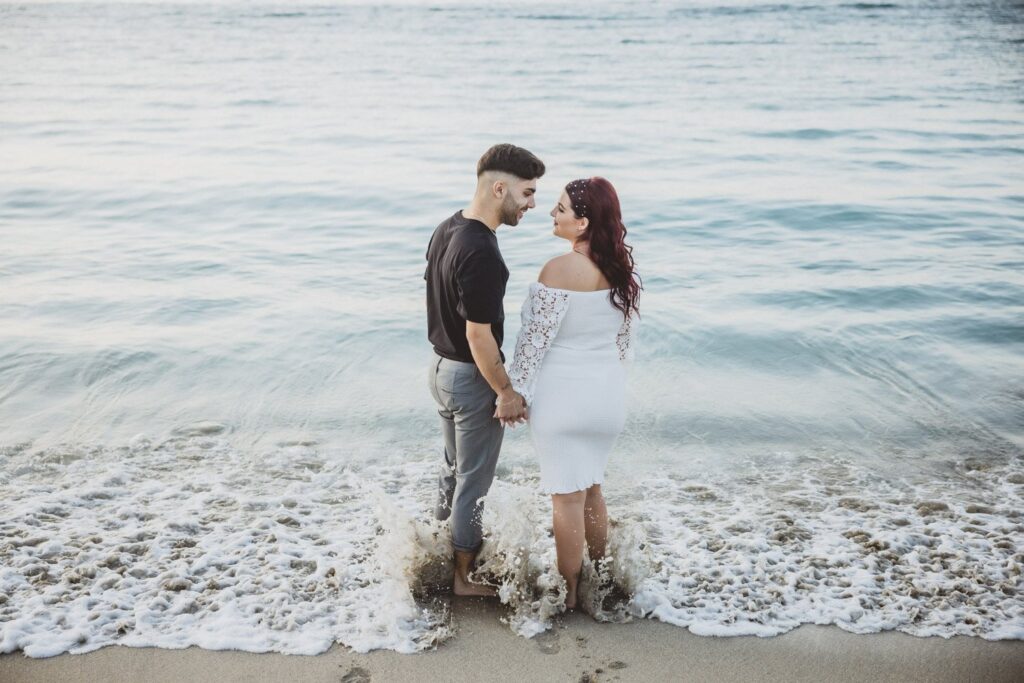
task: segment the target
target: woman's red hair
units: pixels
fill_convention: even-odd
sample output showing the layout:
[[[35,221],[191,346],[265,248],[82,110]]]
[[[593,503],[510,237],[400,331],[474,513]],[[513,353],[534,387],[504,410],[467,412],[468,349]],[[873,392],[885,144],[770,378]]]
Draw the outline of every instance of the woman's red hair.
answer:
[[[610,301],[626,316],[639,311],[638,300],[642,285],[635,271],[632,247],[625,242],[627,230],[622,220],[620,203],[615,189],[607,179],[594,176],[583,182],[573,181],[571,194],[573,209],[576,216],[582,218],[580,207],[586,207],[583,212],[590,222],[579,239],[589,244],[591,258],[611,285]]]

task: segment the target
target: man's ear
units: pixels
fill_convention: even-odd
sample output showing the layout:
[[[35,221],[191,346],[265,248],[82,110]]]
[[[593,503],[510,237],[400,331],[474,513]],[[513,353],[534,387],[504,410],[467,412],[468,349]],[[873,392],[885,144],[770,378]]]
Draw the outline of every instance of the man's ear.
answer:
[[[496,180],[492,185],[492,193],[498,198],[503,198],[507,188],[505,181],[501,180]]]

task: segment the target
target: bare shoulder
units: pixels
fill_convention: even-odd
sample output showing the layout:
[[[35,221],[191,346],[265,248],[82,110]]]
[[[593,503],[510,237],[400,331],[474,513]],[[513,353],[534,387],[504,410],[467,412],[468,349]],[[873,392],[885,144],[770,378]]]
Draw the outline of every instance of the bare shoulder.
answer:
[[[538,278],[539,282],[548,287],[578,291],[588,291],[599,287],[595,287],[601,277],[600,272],[590,259],[583,255],[576,252],[571,252],[566,254],[553,258],[544,265]]]
[[[571,270],[569,261],[569,257],[573,254],[565,254],[551,259],[544,265],[538,277],[538,281],[548,287],[561,288],[568,288],[567,284]]]

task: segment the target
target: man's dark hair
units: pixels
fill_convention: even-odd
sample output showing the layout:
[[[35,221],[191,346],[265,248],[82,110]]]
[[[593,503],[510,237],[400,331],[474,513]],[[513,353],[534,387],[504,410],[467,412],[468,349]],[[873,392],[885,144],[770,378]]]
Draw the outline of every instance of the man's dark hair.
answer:
[[[528,150],[507,143],[494,145],[483,154],[477,165],[477,177],[488,171],[496,171],[508,173],[525,180],[531,180],[543,176],[545,172],[545,166],[543,162]]]

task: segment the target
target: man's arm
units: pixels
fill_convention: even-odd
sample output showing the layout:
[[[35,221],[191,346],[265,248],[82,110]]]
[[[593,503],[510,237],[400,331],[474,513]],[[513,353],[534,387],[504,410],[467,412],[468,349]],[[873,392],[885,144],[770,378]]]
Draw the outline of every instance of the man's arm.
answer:
[[[525,419],[525,402],[522,396],[515,391],[502,363],[499,349],[489,323],[477,323],[466,321],[466,337],[475,363],[485,379],[498,396],[498,405],[494,416],[503,422],[516,423]]]

